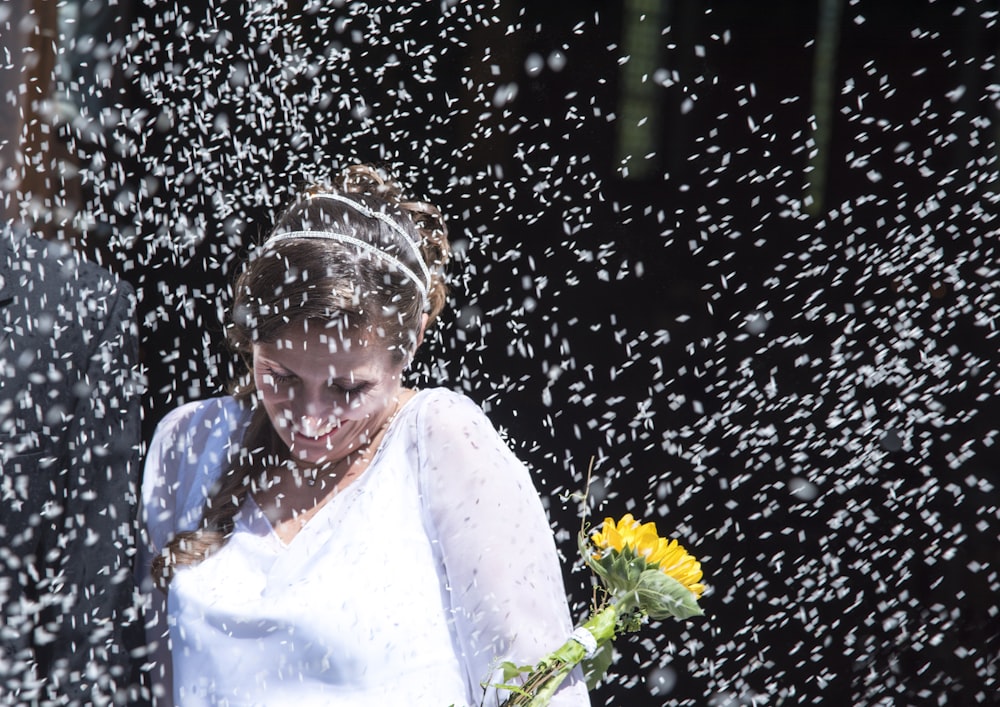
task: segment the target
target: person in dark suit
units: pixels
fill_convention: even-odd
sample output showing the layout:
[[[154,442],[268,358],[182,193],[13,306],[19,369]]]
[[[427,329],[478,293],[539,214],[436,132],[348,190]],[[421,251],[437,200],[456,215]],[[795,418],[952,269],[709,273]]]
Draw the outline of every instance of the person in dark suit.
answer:
[[[92,263],[83,262],[66,247],[20,234],[10,226],[0,228],[0,704],[134,704],[141,701],[137,686],[142,631],[137,612],[132,571],[135,546],[136,492],[140,447],[140,381],[136,361],[135,295],[131,287]]]

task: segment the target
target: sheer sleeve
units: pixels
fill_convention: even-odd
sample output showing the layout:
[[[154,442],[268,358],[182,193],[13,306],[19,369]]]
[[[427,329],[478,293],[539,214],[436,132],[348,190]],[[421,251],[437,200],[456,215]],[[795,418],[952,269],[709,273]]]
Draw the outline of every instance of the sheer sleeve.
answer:
[[[424,406],[417,426],[425,509],[443,562],[459,645],[471,685],[498,681],[494,668],[506,659],[522,665],[533,664],[567,640],[572,628],[554,539],[543,508],[525,466],[512,454],[479,407],[465,396],[442,391]],[[552,706],[573,707],[590,704],[579,669],[572,674],[552,702]],[[496,689],[489,689],[484,704],[496,705]]]
[[[158,425],[148,450],[143,476],[140,511],[142,538],[136,571],[137,581],[145,597],[145,632],[151,655],[149,675],[157,707],[169,707],[172,703],[172,682],[165,594],[153,585],[150,573],[151,561],[177,532],[194,529],[200,520],[208,495],[226,463],[227,451],[240,433],[246,418],[244,411],[232,398],[216,398],[184,405],[168,413]]]
[[[176,532],[194,529],[200,520],[206,500],[227,462],[230,448],[239,440],[248,418],[248,412],[229,396],[190,403],[173,410],[158,425],[149,448],[143,475],[141,513],[148,548],[158,553]]]

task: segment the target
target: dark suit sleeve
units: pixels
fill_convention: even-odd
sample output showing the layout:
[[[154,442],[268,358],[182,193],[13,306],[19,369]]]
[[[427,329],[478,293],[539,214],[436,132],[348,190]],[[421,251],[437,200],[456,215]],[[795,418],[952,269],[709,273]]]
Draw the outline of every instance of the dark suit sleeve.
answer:
[[[142,627],[136,617],[132,568],[135,552],[137,489],[140,447],[140,388],[136,370],[137,348],[134,296],[130,285],[103,280],[93,297],[83,297],[76,305],[81,326],[81,348],[83,352],[73,390],[74,406],[67,424],[68,460],[61,522],[52,526],[59,534],[48,547],[62,546],[55,572],[61,587],[53,586],[53,606],[49,607],[55,634],[45,647],[52,655],[41,663],[50,665],[48,692],[86,704],[113,702],[135,704],[138,698],[127,693],[136,683]]]

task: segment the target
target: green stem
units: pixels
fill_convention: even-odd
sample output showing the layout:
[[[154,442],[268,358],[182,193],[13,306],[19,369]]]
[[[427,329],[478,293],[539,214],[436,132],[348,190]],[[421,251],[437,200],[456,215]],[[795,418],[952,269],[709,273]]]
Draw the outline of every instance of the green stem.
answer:
[[[599,647],[606,642],[614,639],[615,635],[615,629],[620,613],[621,609],[620,605],[611,604],[595,614],[581,626],[591,632]]]
[[[556,691],[568,675],[586,656],[586,650],[583,645],[574,639],[570,639],[546,657],[529,675],[524,681],[523,688],[527,694],[512,694],[504,703],[504,707],[546,707]],[[592,634],[599,647],[614,638],[618,615],[619,607],[612,604],[591,616],[582,626]]]

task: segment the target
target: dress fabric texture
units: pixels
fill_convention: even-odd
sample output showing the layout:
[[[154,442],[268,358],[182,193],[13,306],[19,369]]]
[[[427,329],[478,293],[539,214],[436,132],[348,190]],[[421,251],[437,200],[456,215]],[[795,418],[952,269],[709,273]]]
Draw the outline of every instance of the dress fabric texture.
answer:
[[[481,681],[499,679],[492,672],[500,659],[532,664],[564,641],[572,629],[551,529],[526,469],[511,453],[479,407],[465,396],[442,389],[420,390],[396,415],[366,471],[323,506],[291,541],[283,544],[251,498],[241,507],[229,542],[201,563],[176,570],[165,609],[172,646],[175,703],[182,705],[299,705],[443,707],[497,703],[496,690],[483,691]],[[158,552],[176,531],[196,528],[208,493],[241,439],[250,411],[231,398],[216,398],[179,407],[160,423],[150,449],[143,486],[143,511],[151,552]],[[590,704],[578,672],[551,703],[562,707]]]

